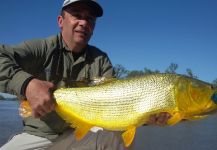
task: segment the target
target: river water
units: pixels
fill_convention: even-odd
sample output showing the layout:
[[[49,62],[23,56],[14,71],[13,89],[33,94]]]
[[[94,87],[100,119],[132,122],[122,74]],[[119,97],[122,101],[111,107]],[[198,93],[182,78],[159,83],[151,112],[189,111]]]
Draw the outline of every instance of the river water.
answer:
[[[3,144],[13,135],[22,131],[22,122],[20,116],[18,114],[18,102],[16,101],[0,101],[0,147]]]
[[[214,115],[202,120],[193,121],[189,121],[183,122],[171,127],[160,127],[146,126],[138,128],[135,140],[135,150],[217,150],[217,115]],[[4,144],[11,136],[22,131],[22,123],[21,119],[18,114],[18,103],[14,101],[0,101],[0,146]]]

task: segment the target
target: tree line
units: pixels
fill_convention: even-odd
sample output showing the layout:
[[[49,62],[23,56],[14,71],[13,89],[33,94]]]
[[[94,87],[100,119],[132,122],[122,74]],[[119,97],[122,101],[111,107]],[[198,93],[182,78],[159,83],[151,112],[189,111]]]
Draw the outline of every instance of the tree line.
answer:
[[[160,73],[160,71],[158,70],[152,70],[148,68],[144,68],[144,70],[131,70],[131,71],[126,69],[125,67],[120,64],[116,64],[114,67],[116,73],[116,77],[120,79],[122,78],[126,78],[142,76],[147,74]],[[165,71],[161,73],[172,73],[176,74],[177,72],[178,66],[179,65],[175,63],[171,63],[165,70]],[[190,68],[187,68],[185,74],[185,75],[190,77],[192,78],[196,78],[196,79],[198,78],[193,72]],[[217,87],[217,78],[210,84],[212,84]]]

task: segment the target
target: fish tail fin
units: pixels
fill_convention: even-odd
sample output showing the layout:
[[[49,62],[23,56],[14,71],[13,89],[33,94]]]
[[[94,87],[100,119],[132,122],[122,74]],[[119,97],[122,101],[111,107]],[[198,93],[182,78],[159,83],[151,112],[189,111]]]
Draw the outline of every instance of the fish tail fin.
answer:
[[[129,147],[133,141],[135,136],[136,128],[134,125],[133,127],[131,127],[126,131],[122,134],[122,138],[124,142],[125,147]]]
[[[22,100],[20,104],[19,111],[19,115],[24,118],[27,117],[31,116],[32,114],[32,110],[30,106],[28,101],[24,100]]]

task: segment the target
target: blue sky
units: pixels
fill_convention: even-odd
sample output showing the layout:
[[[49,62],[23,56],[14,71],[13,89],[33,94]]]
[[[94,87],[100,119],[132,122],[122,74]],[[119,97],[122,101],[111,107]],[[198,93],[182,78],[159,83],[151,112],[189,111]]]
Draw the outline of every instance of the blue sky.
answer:
[[[175,63],[179,65],[177,72],[183,74],[187,68],[192,69],[193,73],[199,77],[199,79],[210,82],[217,78],[217,0],[134,0],[98,0],[104,9],[104,16],[98,19],[95,31],[90,43],[98,47],[107,53],[114,65],[119,64],[130,70],[143,70],[145,67],[150,69],[164,71],[171,63]],[[0,7],[0,44],[17,44],[25,40],[47,37],[58,33],[59,29],[57,25],[57,19],[63,0],[2,0]]]

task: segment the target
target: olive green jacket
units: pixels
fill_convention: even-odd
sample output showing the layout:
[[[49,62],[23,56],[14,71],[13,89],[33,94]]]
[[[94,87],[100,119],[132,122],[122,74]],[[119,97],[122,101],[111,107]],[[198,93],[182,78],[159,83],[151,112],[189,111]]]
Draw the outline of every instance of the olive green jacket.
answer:
[[[79,56],[75,59],[75,55],[70,52],[63,40],[60,34],[44,39],[28,41],[24,42],[19,45],[13,46],[0,45],[0,92],[5,92],[15,94],[20,98],[25,98],[25,89],[29,81],[33,78],[37,78],[43,80],[49,81],[53,83],[59,87],[72,87],[76,86],[77,81],[86,80],[90,80],[95,77],[102,77],[100,76],[110,77],[114,76],[114,71],[111,63],[106,53],[102,52],[98,48],[88,45],[84,48],[84,53]],[[68,128],[68,125],[53,111],[44,117],[37,119],[30,117],[24,119],[24,131],[28,132],[28,133],[40,136],[45,137],[51,140],[55,138]]]

